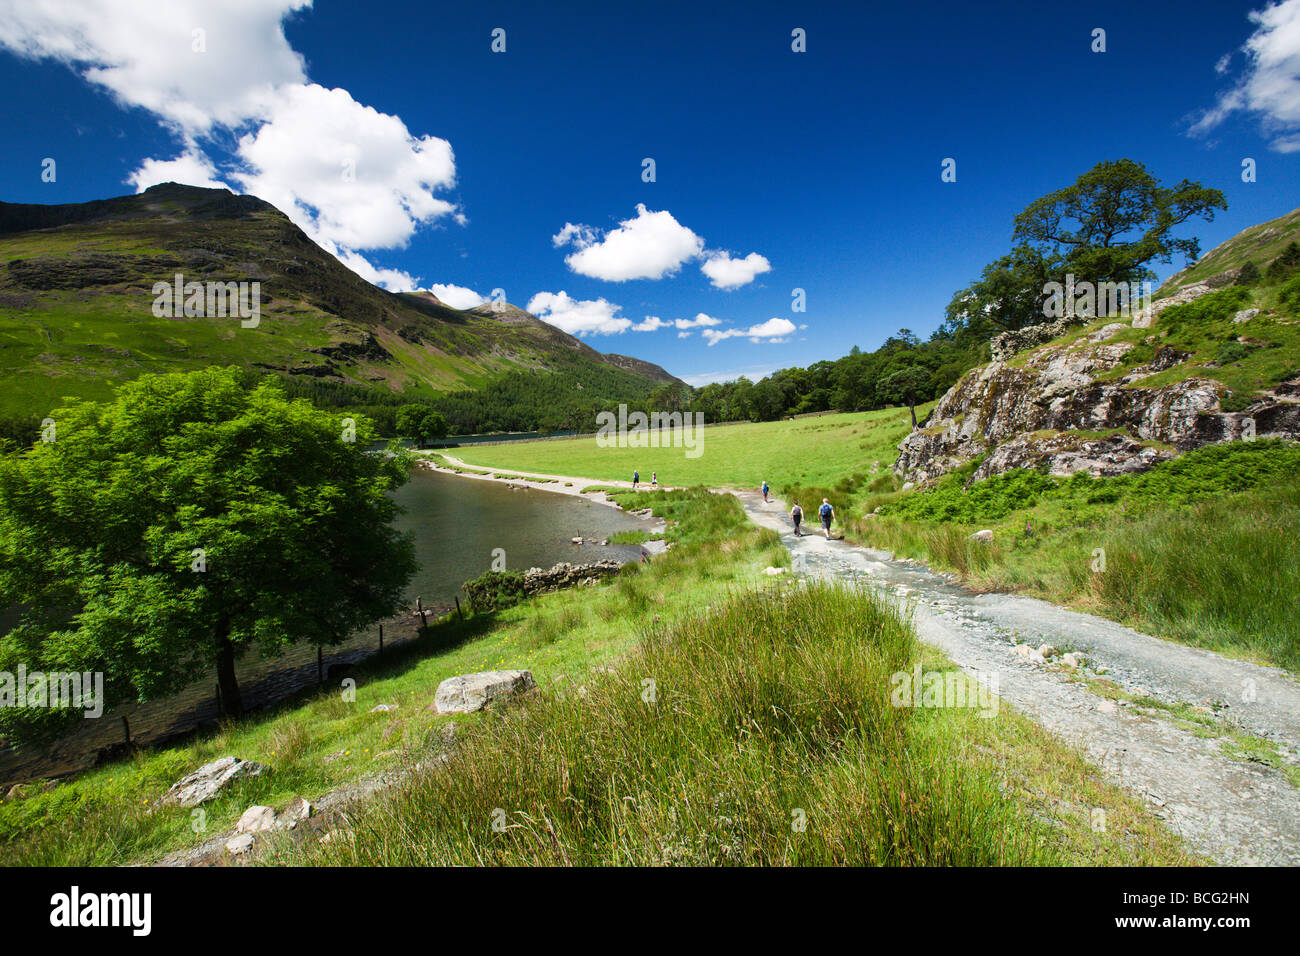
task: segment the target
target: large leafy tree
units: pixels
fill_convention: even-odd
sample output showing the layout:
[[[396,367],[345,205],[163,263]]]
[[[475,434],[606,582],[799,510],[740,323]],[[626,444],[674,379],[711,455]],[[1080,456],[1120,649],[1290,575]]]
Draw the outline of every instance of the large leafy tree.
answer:
[[[398,508],[387,493],[406,478],[405,461],[365,450],[374,437],[367,419],[345,419],[286,396],[271,382],[252,387],[238,370],[214,368],[186,374],[147,375],[120,387],[111,403],[77,403],[53,413],[53,439],[0,458],[0,605],[17,609],[17,621],[0,640],[0,667],[104,672],[107,703],[166,696],[215,666],[225,713],[242,710],[234,662],[254,646],[269,654],[298,641],[327,646],[394,610],[415,567],[412,542],[391,525]],[[39,715],[9,713],[7,732],[39,729]]]
[[[1078,281],[1125,283],[1153,279],[1152,262],[1170,263],[1177,254],[1191,261],[1199,255],[1199,241],[1193,237],[1176,237],[1175,230],[1193,218],[1213,221],[1216,210],[1227,208],[1222,192],[1186,179],[1171,187],[1163,186],[1140,162],[1124,159],[1100,162],[1072,184],[1036,200],[1015,217],[1011,252],[988,265],[977,282],[955,294],[946,311],[948,329],[974,328],[989,335],[1043,321],[1046,282],[1064,282],[1068,273]]]
[[[395,426],[400,436],[414,440],[420,446],[429,438],[444,438],[449,432],[449,425],[445,417],[440,413],[427,406],[418,404],[406,404],[398,409],[395,418]]]

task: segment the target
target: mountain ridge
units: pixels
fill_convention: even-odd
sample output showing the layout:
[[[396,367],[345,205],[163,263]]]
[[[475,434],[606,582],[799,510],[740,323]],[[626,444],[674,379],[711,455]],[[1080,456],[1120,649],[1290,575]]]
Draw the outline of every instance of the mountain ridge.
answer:
[[[65,397],[103,399],[114,385],[146,372],[181,370],[213,364],[232,364],[289,376],[305,376],[425,399],[459,389],[476,389],[509,371],[547,371],[598,366],[657,384],[679,381],[660,366],[620,356],[608,357],[563,331],[509,305],[506,320],[492,309],[457,310],[428,293],[392,293],[370,284],[315,243],[281,211],[258,197],[237,195],[229,191],[165,183],[138,194],[72,204],[0,204],[0,382],[4,382],[0,413],[43,414]],[[153,314],[154,282],[171,282],[179,272],[187,282],[259,281],[262,305],[258,328],[248,329],[225,317],[188,316],[162,317]]]

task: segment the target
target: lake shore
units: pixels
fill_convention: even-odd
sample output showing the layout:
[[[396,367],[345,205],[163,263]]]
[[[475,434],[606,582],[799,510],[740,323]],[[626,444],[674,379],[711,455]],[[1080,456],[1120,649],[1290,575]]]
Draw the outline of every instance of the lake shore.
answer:
[[[602,491],[583,492],[583,489],[597,485],[633,489],[630,481],[603,481],[578,476],[556,475],[510,470],[511,477],[496,477],[496,473],[477,471],[477,466],[472,466],[453,456],[439,453],[443,459],[455,467],[446,467],[428,458],[420,458],[418,466],[450,476],[503,483],[509,486],[577,497],[623,511],[622,506]],[[665,541],[646,541],[641,546],[651,554],[663,553],[668,548]],[[664,526],[662,519],[647,519],[648,531],[653,534],[662,533]],[[658,490],[664,491],[677,490],[668,486],[659,485]],[[648,482],[641,482],[641,489],[649,490]]]

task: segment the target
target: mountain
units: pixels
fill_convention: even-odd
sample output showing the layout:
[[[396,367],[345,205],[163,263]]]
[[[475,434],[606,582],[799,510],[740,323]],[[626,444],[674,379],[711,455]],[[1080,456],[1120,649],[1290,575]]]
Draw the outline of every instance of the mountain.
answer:
[[[479,388],[511,371],[613,371],[632,391],[643,392],[647,384],[679,381],[657,365],[602,353],[516,307],[455,310],[427,292],[394,294],[369,284],[312,241],[279,210],[256,197],[167,183],[135,195],[70,205],[0,204],[0,415],[41,417],[66,396],[105,399],[114,385],[143,373],[230,364],[381,394],[428,398],[454,389]],[[255,325],[232,316],[155,314],[155,283],[172,283],[179,272],[186,282],[260,282],[260,312]]]
[[[1300,210],[1244,230],[1165,282],[1137,314],[1077,321],[1059,320],[1001,335],[992,342],[993,361],[966,374],[942,397],[925,422],[902,442],[895,470],[912,481],[925,481],[970,465],[972,481],[1015,468],[1042,468],[1060,476],[1083,470],[1098,476],[1139,471],[1204,444],[1269,437],[1300,440],[1300,245]]]

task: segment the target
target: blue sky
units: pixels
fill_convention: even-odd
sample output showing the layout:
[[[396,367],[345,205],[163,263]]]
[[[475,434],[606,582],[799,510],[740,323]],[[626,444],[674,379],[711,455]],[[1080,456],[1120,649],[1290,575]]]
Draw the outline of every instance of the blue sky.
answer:
[[[939,324],[946,301],[1008,247],[1013,214],[1106,158],[1133,157],[1169,183],[1187,177],[1224,190],[1230,209],[1193,230],[1207,250],[1246,226],[1300,205],[1300,0],[1186,2],[805,4],[412,3],[279,0],[48,3],[0,0],[0,122],[5,130],[0,199],[23,202],[74,202],[134,191],[156,181],[220,182],[273,201],[358,272],[393,288],[432,287],[455,305],[498,290],[597,347],[652,360],[694,383],[836,358],[855,345],[870,350],[902,326],[925,336]],[[957,182],[941,182],[941,161],[956,159]],[[1257,161],[1257,181],[1241,181],[1246,156]],[[806,30],[806,52],[791,51],[793,29]],[[1106,52],[1092,52],[1094,28],[1105,29]],[[792,311],[794,288],[806,290],[806,312]],[[491,51],[495,28],[505,29],[505,53]],[[655,160],[656,182],[642,181],[644,158]],[[55,159],[55,181],[41,181],[44,159]]]

